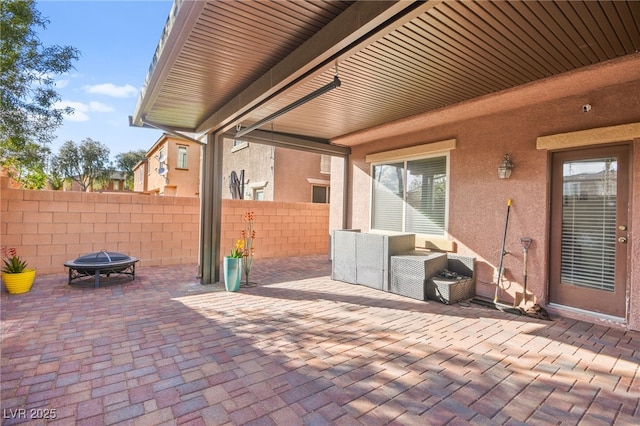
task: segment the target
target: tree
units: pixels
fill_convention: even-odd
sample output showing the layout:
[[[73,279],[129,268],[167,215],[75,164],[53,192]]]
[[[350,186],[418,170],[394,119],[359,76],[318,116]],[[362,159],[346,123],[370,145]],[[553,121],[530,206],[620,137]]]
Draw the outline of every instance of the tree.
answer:
[[[0,165],[5,167],[13,178],[25,184],[33,186],[39,182],[44,186],[44,165],[49,152],[47,145],[53,140],[55,130],[62,124],[63,114],[69,114],[74,111],[70,108],[55,108],[55,103],[61,99],[54,89],[54,75],[64,73],[73,69],[73,62],[79,58],[79,51],[73,47],[56,45],[48,47],[43,46],[34,30],[39,27],[45,29],[48,22],[35,7],[35,0],[3,0],[0,5]]]
[[[114,170],[109,160],[110,149],[107,146],[90,138],[86,138],[78,145],[72,141],[65,142],[61,147],[58,155],[53,158],[52,165],[56,173],[67,179],[78,183],[83,191],[96,187],[109,180]]]
[[[0,156],[0,164],[9,172],[9,176],[16,181],[21,183],[24,188],[29,189],[42,189],[46,184],[47,178],[44,166],[46,160],[50,155],[50,149],[45,146],[40,146],[34,143],[27,143],[16,155],[5,158]]]
[[[126,180],[126,188],[133,189],[134,185],[134,174],[133,169],[135,165],[146,157],[146,151],[142,150],[137,150],[135,151],[131,151],[119,154],[116,157],[116,164],[119,171],[123,172]]]

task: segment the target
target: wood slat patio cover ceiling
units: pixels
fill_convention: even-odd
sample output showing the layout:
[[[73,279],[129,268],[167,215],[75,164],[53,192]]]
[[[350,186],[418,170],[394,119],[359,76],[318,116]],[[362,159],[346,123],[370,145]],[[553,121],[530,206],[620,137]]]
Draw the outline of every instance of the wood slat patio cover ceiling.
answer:
[[[637,55],[640,50],[640,1],[482,1],[478,2],[438,2],[408,21],[389,24],[389,30],[375,40],[325,66],[322,71],[294,84],[237,120],[224,123],[230,127],[239,122],[248,126],[331,81],[337,64],[342,86],[276,119],[272,129],[281,132],[330,139],[412,115],[441,108],[478,97],[626,55]],[[174,128],[197,129],[214,113],[224,107],[253,82],[281,61],[350,6],[350,2],[252,2],[219,1],[207,3],[181,49],[164,82],[155,88],[154,98],[141,113],[149,120]]]

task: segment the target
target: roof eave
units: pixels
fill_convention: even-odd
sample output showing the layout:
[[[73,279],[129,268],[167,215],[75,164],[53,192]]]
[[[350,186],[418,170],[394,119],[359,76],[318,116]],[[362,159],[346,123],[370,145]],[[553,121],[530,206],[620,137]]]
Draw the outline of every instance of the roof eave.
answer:
[[[158,95],[158,88],[162,86],[197,20],[206,5],[206,1],[191,1],[175,0],[166,23],[144,83],[140,91],[140,95],[133,114],[130,118],[130,126],[143,127],[148,108],[153,104]]]

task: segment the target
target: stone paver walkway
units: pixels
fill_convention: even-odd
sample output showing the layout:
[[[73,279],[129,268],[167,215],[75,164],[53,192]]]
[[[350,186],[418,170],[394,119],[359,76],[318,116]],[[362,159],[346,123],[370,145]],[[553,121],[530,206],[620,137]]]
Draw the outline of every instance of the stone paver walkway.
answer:
[[[98,425],[124,424],[141,425],[179,424],[202,425],[240,424],[249,425],[509,424],[632,425],[640,420],[640,334],[567,319],[540,320],[517,316],[474,305],[451,305],[419,301],[329,279],[330,263],[322,256],[255,261],[252,277],[258,284],[227,294],[221,285],[200,286],[196,278],[197,266],[138,268],[136,280],[97,288],[67,286],[65,274],[39,277],[30,293],[16,296],[2,293],[2,352],[1,367],[3,424]],[[36,420],[47,415],[56,419]]]

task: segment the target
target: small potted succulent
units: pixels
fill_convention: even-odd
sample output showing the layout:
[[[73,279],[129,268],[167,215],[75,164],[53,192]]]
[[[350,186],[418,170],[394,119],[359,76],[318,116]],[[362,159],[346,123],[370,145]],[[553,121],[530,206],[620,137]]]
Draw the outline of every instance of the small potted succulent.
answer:
[[[27,268],[27,262],[18,255],[15,248],[3,248],[2,249],[3,264],[1,272],[4,283],[7,290],[10,294],[17,294],[29,292],[36,277],[36,270]]]

